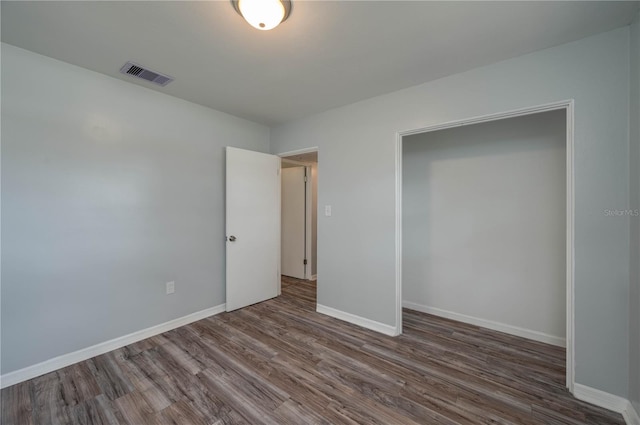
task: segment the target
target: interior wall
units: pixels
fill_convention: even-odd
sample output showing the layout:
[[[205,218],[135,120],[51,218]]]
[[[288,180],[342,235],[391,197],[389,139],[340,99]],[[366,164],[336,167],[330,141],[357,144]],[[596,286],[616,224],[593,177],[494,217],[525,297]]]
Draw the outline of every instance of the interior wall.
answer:
[[[625,208],[629,201],[629,26],[570,43],[539,51],[335,109],[273,128],[271,134],[271,151],[277,153],[317,146],[322,155],[318,170],[322,177],[318,209],[332,205],[332,217],[320,215],[318,225],[318,273],[323,277],[318,289],[319,304],[383,324],[397,327],[396,268],[396,140],[399,132],[460,120],[572,99],[575,103],[575,349],[576,382],[626,398],[629,387],[629,217],[608,218],[603,212],[608,208]]]
[[[403,138],[403,236],[403,303],[408,307],[473,323],[490,321],[500,325],[501,329],[559,345],[564,345],[566,328],[566,111],[560,110],[419,134]]]
[[[269,128],[17,48],[2,43],[2,317],[2,374],[221,304],[225,303],[224,146],[229,145],[264,152],[269,150]],[[175,281],[175,294],[165,296],[165,283]]]
[[[630,377],[629,398],[634,405],[636,412],[640,413],[640,218],[637,213],[640,209],[640,11],[636,16],[631,28],[630,57],[630,150],[629,154],[630,174],[630,209],[631,213],[630,220],[630,298],[630,337],[629,353],[630,365]]]

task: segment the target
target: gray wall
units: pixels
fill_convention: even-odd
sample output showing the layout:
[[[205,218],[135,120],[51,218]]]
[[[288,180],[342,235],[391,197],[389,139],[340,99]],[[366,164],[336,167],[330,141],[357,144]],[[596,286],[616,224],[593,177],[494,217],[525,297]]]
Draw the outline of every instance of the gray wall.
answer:
[[[451,314],[464,322],[472,318],[496,322],[522,334],[558,344],[564,343],[566,328],[566,119],[564,110],[561,110],[414,135],[403,138],[403,288],[403,301],[418,305],[414,307],[435,314]]]
[[[630,378],[629,397],[635,407],[636,411],[640,413],[640,217],[631,216],[630,263],[630,283],[631,287],[630,302]],[[630,210],[640,210],[640,11],[636,16],[631,29],[631,41],[630,45],[631,65],[630,82],[631,86],[630,131],[630,153],[629,157],[630,169]]]
[[[2,374],[224,303],[224,146],[228,145],[268,152],[269,128],[35,54],[2,43]],[[164,295],[167,281],[175,281],[175,295]]]
[[[317,145],[323,157],[319,165],[319,211],[328,204],[333,206],[333,217],[320,216],[318,226],[318,273],[322,280],[318,290],[318,303],[386,324],[395,325],[396,309],[395,274],[395,196],[396,135],[398,131],[410,130],[446,122],[569,99],[575,99],[575,178],[575,235],[576,379],[579,383],[625,397],[629,389],[629,300],[629,217],[605,217],[604,209],[626,208],[629,201],[628,123],[629,119],[629,27],[624,28],[443,78],[435,81],[335,109],[272,129],[271,150],[275,154]]]

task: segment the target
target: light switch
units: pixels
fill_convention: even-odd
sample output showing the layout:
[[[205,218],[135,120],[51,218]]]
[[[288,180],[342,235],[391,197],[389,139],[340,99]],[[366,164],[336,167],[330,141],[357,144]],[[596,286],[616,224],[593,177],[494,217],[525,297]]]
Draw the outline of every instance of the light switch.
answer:
[[[329,217],[333,214],[332,213],[331,205],[325,205],[325,216]]]
[[[175,291],[175,282],[173,281],[166,283],[166,294],[173,294]]]

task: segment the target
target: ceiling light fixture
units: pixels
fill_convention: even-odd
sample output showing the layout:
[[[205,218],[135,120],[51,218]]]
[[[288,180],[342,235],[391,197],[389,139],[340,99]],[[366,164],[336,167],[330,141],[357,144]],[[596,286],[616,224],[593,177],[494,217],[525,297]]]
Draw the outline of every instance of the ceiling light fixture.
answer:
[[[259,30],[269,30],[274,28],[289,17],[291,10],[291,0],[231,0],[234,8],[250,25]]]

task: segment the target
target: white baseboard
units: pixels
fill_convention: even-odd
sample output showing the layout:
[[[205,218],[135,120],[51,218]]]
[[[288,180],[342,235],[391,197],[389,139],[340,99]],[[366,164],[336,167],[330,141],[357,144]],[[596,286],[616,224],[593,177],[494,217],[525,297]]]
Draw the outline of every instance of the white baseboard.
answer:
[[[629,402],[627,407],[622,413],[622,415],[627,425],[640,425],[640,415],[633,405]]]
[[[627,425],[640,425],[640,419],[632,404],[625,398],[602,391],[579,383],[574,383],[574,396],[578,399],[603,408],[619,413],[621,413]]]
[[[224,312],[226,308],[225,303],[217,306],[200,311],[120,337],[107,341],[73,352],[56,357],[37,364],[20,369],[0,376],[0,388],[5,388],[16,384],[88,359],[142,340],[211,316]]]
[[[470,316],[407,301],[403,301],[403,308],[405,308],[430,314],[462,322],[494,330],[537,341],[562,347],[566,347],[566,342],[565,338],[551,335],[544,333],[502,323]]]
[[[315,274],[311,276],[310,280],[312,281],[316,281],[317,279],[317,274]]]
[[[316,311],[319,313],[327,315],[353,324],[378,332],[386,335],[395,336],[399,334],[396,327],[385,324],[349,313],[329,307],[323,305],[317,304]]]

